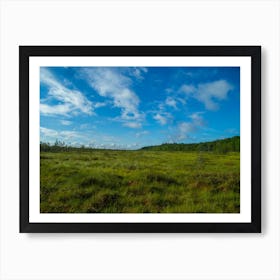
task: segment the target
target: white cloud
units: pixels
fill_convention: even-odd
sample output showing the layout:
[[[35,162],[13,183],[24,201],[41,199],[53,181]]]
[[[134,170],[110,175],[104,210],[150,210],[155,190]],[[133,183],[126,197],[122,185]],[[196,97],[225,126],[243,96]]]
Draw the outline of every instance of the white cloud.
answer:
[[[187,103],[185,98],[177,97],[178,102],[182,104],[182,105],[186,105],[186,103]]]
[[[193,85],[182,85],[180,89],[180,91],[185,92],[183,93],[189,94],[193,93],[197,90],[196,89]]]
[[[142,127],[141,123],[135,122],[126,122],[122,125],[130,128],[141,128]]]
[[[119,142],[119,139],[117,137],[110,135],[101,135],[101,140],[100,138],[101,142],[105,143],[103,142]]]
[[[80,135],[80,133],[73,131],[62,131],[61,130],[60,135],[63,135],[61,136],[67,139],[70,139],[78,137],[82,137],[82,135]]]
[[[148,72],[148,69],[145,67],[130,67],[128,68],[123,68],[127,71],[128,75],[129,75],[137,79],[138,80],[143,80],[144,78],[144,74]]]
[[[219,109],[219,105],[217,101],[223,100],[227,99],[227,98],[229,91],[233,89],[232,85],[227,82],[228,81],[223,80],[219,80],[217,81],[200,84],[196,87],[192,85],[183,85],[179,90],[190,96],[194,98],[204,104],[205,108],[209,110],[214,111]]]
[[[93,102],[93,107],[96,108],[98,108],[106,106],[108,104],[105,102],[95,102],[94,104]]]
[[[47,115],[70,115],[74,113],[82,113],[90,115],[92,114],[92,102],[87,99],[80,91],[66,88],[61,82],[59,82],[51,72],[45,68],[41,68],[40,77],[40,82],[48,87],[48,97],[62,103],[57,105],[52,105],[41,103],[40,108],[41,113]]]
[[[71,111],[71,106],[68,104],[51,105],[49,105],[41,103],[40,106],[40,112],[44,115],[56,115],[69,116],[69,115]]]
[[[168,112],[166,107],[170,106],[172,107],[177,109],[175,99],[171,98],[172,97],[167,97],[165,101],[161,102],[156,102],[157,104],[157,108],[154,110],[149,111],[149,113],[153,113],[152,114],[153,119],[157,121],[160,125],[165,125],[172,122],[173,120],[173,115],[169,112]],[[175,108],[174,107],[175,105]]]
[[[67,130],[63,131],[59,130],[59,131],[56,130],[43,127],[40,127],[41,140],[46,141],[51,141],[53,142],[54,140],[67,141],[74,139],[80,139],[84,137],[76,131],[71,131]]]
[[[174,136],[173,138],[176,142],[178,141],[182,141],[191,137],[191,133],[195,132],[197,130],[205,125],[205,122],[202,116],[203,113],[201,112],[196,112],[189,116],[189,118],[192,120],[188,122],[180,122],[176,128],[175,138]]]
[[[195,126],[204,126],[205,124],[205,122],[202,116],[201,117],[202,113],[203,112],[195,112],[197,113],[192,113],[194,114],[190,115],[190,117],[192,121]]]
[[[100,67],[96,68],[86,68],[81,70],[81,74],[87,81],[94,90],[101,96],[109,98],[113,100],[113,105],[116,107],[121,109],[121,114],[120,118],[115,120],[126,121],[137,121],[139,122],[143,120],[144,114],[139,112],[138,106],[140,102],[139,98],[135,92],[130,89],[132,81],[129,77],[125,76],[119,71],[112,68],[105,68]]]
[[[169,94],[173,92],[174,92],[173,88],[166,88],[165,91],[166,92]]]
[[[149,134],[149,132],[147,131],[142,131],[137,133],[134,135],[138,138],[142,137],[143,136]]]
[[[147,73],[148,72],[148,68],[144,67],[138,67],[142,72]]]
[[[44,127],[40,127],[40,133],[45,136],[50,137],[56,137],[58,136],[58,132],[56,130],[50,129]]]
[[[168,123],[169,117],[168,119],[169,114],[167,113],[155,113],[157,114],[152,117],[159,123],[159,124],[164,125]]]
[[[171,97],[167,97],[165,101],[165,103],[166,105],[171,107],[175,109],[177,109],[177,103],[175,99]]]
[[[72,124],[72,122],[68,120],[62,120],[60,121],[62,125],[68,126]]]
[[[179,140],[183,140],[187,138],[188,138],[189,133],[193,132],[195,129],[195,127],[193,123],[189,122],[183,122],[178,125],[178,135],[177,139]]]
[[[73,83],[69,80],[65,78],[64,80],[63,78],[63,85],[67,87],[72,87],[73,85]]]

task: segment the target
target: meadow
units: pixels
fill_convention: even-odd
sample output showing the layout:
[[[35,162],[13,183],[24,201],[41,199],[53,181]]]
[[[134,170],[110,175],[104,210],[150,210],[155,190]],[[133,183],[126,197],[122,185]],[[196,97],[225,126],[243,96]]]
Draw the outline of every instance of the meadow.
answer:
[[[142,150],[132,151],[110,150],[101,150],[95,149],[89,150],[77,149],[77,150],[50,152],[40,151],[40,213],[239,213],[240,209],[240,152],[230,152],[223,154],[204,151],[164,151]]]

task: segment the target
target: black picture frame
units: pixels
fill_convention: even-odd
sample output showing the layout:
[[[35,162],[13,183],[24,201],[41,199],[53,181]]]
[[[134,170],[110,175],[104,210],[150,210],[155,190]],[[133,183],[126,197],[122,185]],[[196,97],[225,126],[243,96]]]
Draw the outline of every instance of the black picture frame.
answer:
[[[261,233],[261,46],[19,46],[19,91],[20,103],[19,107],[20,123],[20,232],[23,233],[208,233],[251,233]],[[29,173],[29,77],[29,58],[33,56],[142,56],[244,56],[251,57],[251,173],[251,223],[33,223],[29,221],[29,178],[33,175]]]

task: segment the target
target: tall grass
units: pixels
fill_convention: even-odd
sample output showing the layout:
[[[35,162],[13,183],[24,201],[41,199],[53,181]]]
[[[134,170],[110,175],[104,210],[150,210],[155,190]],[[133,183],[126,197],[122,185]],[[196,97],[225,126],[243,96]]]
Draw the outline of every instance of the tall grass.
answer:
[[[240,211],[240,186],[239,153],[216,154],[209,152],[147,151],[143,150],[133,151],[99,150],[79,152],[75,151],[63,152],[41,152],[40,169],[40,208],[42,213],[236,213]]]

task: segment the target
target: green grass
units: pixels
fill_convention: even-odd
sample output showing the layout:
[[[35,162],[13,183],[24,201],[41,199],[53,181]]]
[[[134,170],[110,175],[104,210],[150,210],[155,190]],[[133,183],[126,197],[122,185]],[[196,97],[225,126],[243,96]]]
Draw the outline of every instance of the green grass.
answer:
[[[238,152],[219,154],[204,152],[187,152],[147,151],[141,150],[135,151],[93,150],[92,151],[48,152],[41,152],[40,159],[40,207],[42,213],[238,213],[240,209],[240,157]]]

